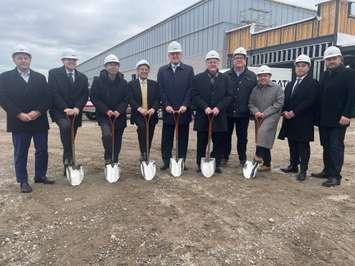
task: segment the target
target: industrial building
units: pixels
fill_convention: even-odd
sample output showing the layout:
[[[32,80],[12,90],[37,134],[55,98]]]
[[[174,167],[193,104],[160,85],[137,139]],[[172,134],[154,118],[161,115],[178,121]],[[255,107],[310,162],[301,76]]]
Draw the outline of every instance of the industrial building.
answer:
[[[229,65],[231,65],[232,54],[235,48],[239,46],[244,46],[248,51],[248,61],[250,66],[259,66],[263,64],[268,64],[269,66],[291,68],[296,57],[302,53],[306,54],[311,57],[314,77],[319,79],[324,71],[324,65],[323,54],[326,48],[332,45],[339,46],[342,51],[345,65],[355,68],[355,2],[346,0],[331,0],[320,2],[317,6],[317,13],[312,16],[302,20],[263,30],[257,30],[253,23],[227,31]]]
[[[317,16],[317,11],[305,8],[287,4],[279,1],[269,0],[202,0],[157,24],[101,53],[80,64],[77,68],[87,75],[90,83],[103,67],[103,58],[112,53],[118,56],[121,62],[121,71],[128,81],[135,77],[135,63],[141,59],[147,59],[151,64],[151,77],[155,78],[159,67],[167,63],[167,44],[175,39],[182,44],[184,51],[184,62],[193,66],[196,73],[203,71],[205,67],[204,56],[211,49],[217,50],[222,57],[222,67],[227,67],[229,63],[228,56],[236,43],[231,44],[231,38],[240,27],[245,26],[247,30],[247,34],[251,35],[251,24],[254,31],[260,31],[311,18]],[[253,49],[254,54],[259,47],[248,45],[247,49]]]

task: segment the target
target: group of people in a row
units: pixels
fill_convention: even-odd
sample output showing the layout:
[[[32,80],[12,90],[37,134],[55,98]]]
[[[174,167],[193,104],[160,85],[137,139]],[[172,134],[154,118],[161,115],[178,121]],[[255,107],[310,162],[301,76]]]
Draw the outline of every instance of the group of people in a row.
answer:
[[[27,160],[30,143],[33,137],[35,150],[35,183],[54,184],[53,180],[48,179],[46,175],[48,163],[48,126],[47,109],[53,121],[58,125],[63,146],[63,159],[64,169],[73,164],[72,143],[72,129],[75,135],[82,122],[82,112],[89,96],[96,108],[97,120],[102,132],[102,141],[104,148],[104,159],[106,164],[118,162],[124,130],[127,125],[126,109],[130,105],[131,111],[131,119],[136,124],[141,156],[140,160],[146,160],[158,120],[158,109],[162,107],[163,121],[161,142],[162,170],[168,170],[173,147],[175,123],[174,115],[179,113],[178,146],[178,157],[186,161],[189,135],[189,125],[194,116],[194,128],[197,132],[197,152],[196,156],[197,172],[200,172],[200,163],[207,147],[209,117],[213,116],[212,133],[213,150],[211,155],[216,159],[216,173],[222,173],[221,168],[230,157],[233,131],[236,130],[238,155],[241,166],[245,165],[249,121],[251,116],[259,126],[254,160],[263,164],[258,171],[271,171],[271,149],[275,140],[279,119],[283,117],[282,127],[278,137],[282,139],[287,138],[290,150],[290,165],[280,170],[289,173],[296,173],[299,181],[305,180],[310,156],[310,143],[314,138],[314,125],[319,126],[323,155],[324,169],[313,176],[328,179],[322,184],[327,187],[339,185],[341,180],[341,172],[344,156],[344,137],[355,107],[354,71],[344,66],[341,51],[335,46],[327,48],[324,54],[325,64],[327,69],[320,83],[312,78],[310,57],[300,54],[295,61],[295,77],[283,91],[281,87],[271,81],[272,72],[268,66],[263,65],[254,73],[247,68],[247,51],[242,47],[237,48],[233,55],[233,67],[225,73],[219,72],[220,58],[218,52],[212,50],[205,56],[206,70],[196,75],[192,67],[182,63],[182,46],[175,40],[168,45],[169,63],[159,69],[156,81],[149,79],[150,65],[147,60],[140,60],[136,66],[138,78],[127,83],[119,69],[121,61],[113,54],[105,57],[102,71],[93,81],[90,92],[87,77],[76,69],[78,57],[71,53],[65,53],[62,57],[63,66],[49,71],[48,82],[44,76],[30,69],[31,53],[25,46],[20,45],[16,47],[12,55],[16,68],[0,75],[0,104],[7,113],[7,131],[12,133],[16,177],[22,192],[31,192],[32,188],[28,183]],[[149,117],[149,143],[146,143],[145,117]],[[115,140],[112,148],[112,133]],[[114,132],[111,127],[114,119]]]

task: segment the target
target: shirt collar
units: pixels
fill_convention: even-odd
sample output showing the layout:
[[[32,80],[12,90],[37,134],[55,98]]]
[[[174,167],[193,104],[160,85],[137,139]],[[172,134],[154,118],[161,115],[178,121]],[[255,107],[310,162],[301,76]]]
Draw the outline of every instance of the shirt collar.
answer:
[[[171,69],[173,69],[173,67],[174,65],[176,70],[178,67],[182,67],[181,61],[180,63],[179,63],[175,65],[171,63],[170,64]]]
[[[71,71],[69,71],[69,70],[65,68],[66,74],[69,75],[67,74],[72,73],[74,76],[75,74],[75,70]]]
[[[29,68],[26,72],[22,72],[19,68],[16,68],[18,72],[21,76],[29,76],[30,74],[30,70]]]
[[[143,82],[143,78],[142,80],[140,77],[138,78],[140,83],[142,83]],[[148,79],[145,79],[144,81],[147,83]]]

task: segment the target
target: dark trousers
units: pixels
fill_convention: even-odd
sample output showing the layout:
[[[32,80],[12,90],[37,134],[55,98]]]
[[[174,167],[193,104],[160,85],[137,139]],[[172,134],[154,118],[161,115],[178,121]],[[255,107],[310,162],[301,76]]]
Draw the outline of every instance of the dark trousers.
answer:
[[[114,133],[115,137],[115,141],[113,151],[112,148],[112,130],[111,125],[109,121],[105,122],[101,122],[100,126],[102,134],[102,141],[104,149],[104,159],[106,162],[110,161],[111,163],[112,159],[112,150],[113,152],[113,162],[116,163],[118,162],[118,159],[121,148],[122,140],[123,133],[125,128],[124,127],[120,127],[116,128]]]
[[[146,129],[145,125],[138,125],[137,128],[138,139],[139,143],[140,151],[142,155],[147,153],[146,136]],[[154,133],[156,124],[154,123],[150,123],[149,126],[149,149],[148,154],[150,151],[150,150]]]
[[[247,157],[246,156],[246,151],[248,139],[247,140],[248,134],[249,117],[238,117],[234,118],[232,117],[228,117],[228,129],[226,133],[225,148],[224,155],[224,159],[228,160],[231,152],[232,146],[232,137],[234,129],[235,127],[237,139],[237,150],[238,156],[240,161],[245,161]]]
[[[213,154],[211,154],[211,157],[214,157],[216,161],[216,167],[219,167],[222,159],[224,150],[224,146],[225,132],[213,132],[212,135],[213,150]],[[197,134],[197,151],[196,162],[198,166],[200,166],[201,158],[206,156],[206,149],[208,142],[208,132],[202,131],[198,131]]]
[[[268,167],[272,166],[271,165],[271,154],[270,149],[264,147],[258,146],[256,148],[256,154],[257,156],[262,158],[264,163],[262,164]]]
[[[175,133],[174,134],[175,127],[176,126],[164,123],[163,122],[162,134],[161,149],[162,159],[164,163],[165,164],[169,164],[170,159],[172,156],[172,150],[174,141],[174,137]],[[178,158],[183,158],[185,161],[186,157],[188,145],[189,131],[189,124],[180,124],[179,129],[179,137],[178,154]]]
[[[14,162],[17,182],[20,183],[27,182],[28,178],[27,165],[28,153],[32,138],[33,138],[35,150],[35,179],[39,179],[45,177],[47,172],[48,162],[48,131],[37,133],[26,132],[16,133],[12,133],[12,138],[14,149]]]
[[[56,122],[59,128],[60,132],[60,136],[63,147],[63,163],[66,159],[70,162],[73,158],[72,150],[71,137],[71,127],[70,122],[68,119],[64,118],[62,119],[58,119]],[[74,125],[74,136],[76,136],[77,131],[78,127]]]
[[[347,127],[320,127],[320,136],[321,144],[323,148],[323,155],[324,171],[327,176],[332,178],[336,178],[340,180],[342,178],[341,173],[342,167],[344,160],[344,140]]]
[[[290,165],[297,167],[299,164],[301,172],[306,172],[308,169],[308,165],[310,157],[310,145],[308,141],[296,141],[288,139],[288,142],[290,154]]]

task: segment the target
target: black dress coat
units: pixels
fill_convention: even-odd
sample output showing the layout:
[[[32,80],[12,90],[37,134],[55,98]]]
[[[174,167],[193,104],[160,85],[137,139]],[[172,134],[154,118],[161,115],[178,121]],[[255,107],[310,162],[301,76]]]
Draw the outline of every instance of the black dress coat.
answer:
[[[192,82],[192,98],[193,104],[196,109],[196,114],[194,124],[194,130],[201,131],[208,131],[208,120],[207,116],[204,111],[209,106],[212,110],[215,106],[221,111],[213,120],[212,132],[223,132],[227,131],[227,115],[226,110],[232,100],[230,93],[231,87],[231,83],[229,78],[225,75],[219,72],[213,85],[212,84],[207,70],[195,76]]]
[[[141,127],[145,125],[143,116],[137,110],[142,104],[142,99],[141,88],[139,79],[130,81],[128,84],[130,95],[130,99],[129,101],[131,109],[131,119],[136,125]],[[155,124],[158,122],[158,110],[160,106],[160,93],[157,81],[154,81],[149,79],[147,80],[148,100],[148,109],[155,108],[155,112],[150,121]]]
[[[49,91],[45,76],[30,69],[30,74],[28,83],[26,83],[20,75],[16,68],[13,70],[5,72],[0,75],[0,104],[7,113],[7,131],[16,133],[25,132],[30,132],[34,133],[47,131],[49,127],[47,115],[47,111],[51,102],[50,92]],[[22,112],[27,113],[31,111],[39,111],[41,114],[36,120],[28,122],[23,122],[16,117]]]
[[[181,63],[174,73],[172,69],[171,64],[165,65],[160,68],[158,72],[157,79],[159,86],[161,94],[161,98],[163,110],[163,122],[170,125],[174,125],[174,121],[173,116],[165,111],[165,106],[172,106],[175,110],[181,106],[187,106],[187,111],[180,116],[180,124],[188,124],[192,121],[191,104],[191,83],[194,76],[194,72],[192,67],[188,65]]]
[[[71,85],[64,66],[57,68],[49,70],[48,79],[48,85],[52,93],[53,104],[50,109],[50,114],[53,121],[56,121],[63,118],[66,118],[66,113],[65,115],[64,109],[69,108],[77,108],[81,111],[76,119],[76,126],[81,126],[82,118],[82,110],[86,104],[88,100],[89,91],[88,86],[88,80],[86,76],[79,71],[75,70],[75,80],[73,85]]]
[[[285,89],[285,100],[282,112],[287,111],[293,111],[296,115],[291,119],[283,118],[282,126],[278,137],[281,139],[288,138],[289,140],[309,142],[314,140],[314,128],[316,117],[316,104],[320,91],[320,87],[318,81],[312,78],[311,75],[307,75],[301,82],[296,90],[291,94],[294,85],[296,81],[296,79],[288,83]]]
[[[322,127],[343,127],[338,123],[342,115],[348,118],[352,117],[355,105],[355,70],[348,68],[341,64],[338,68],[332,71],[326,71],[323,76],[320,82],[321,92],[319,104],[319,125]]]

